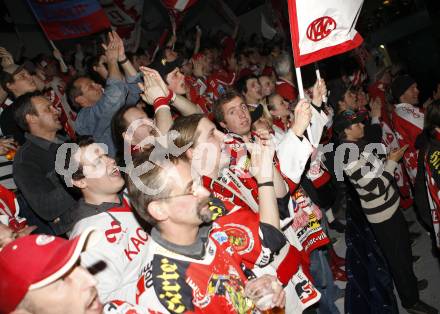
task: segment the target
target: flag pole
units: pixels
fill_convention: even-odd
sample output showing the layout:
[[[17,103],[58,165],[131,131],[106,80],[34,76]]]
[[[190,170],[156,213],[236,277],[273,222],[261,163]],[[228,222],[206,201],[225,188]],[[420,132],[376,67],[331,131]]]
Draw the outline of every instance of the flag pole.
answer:
[[[68,68],[64,60],[62,54],[61,57],[61,61],[60,59],[61,67],[67,70],[68,72]],[[58,50],[53,41],[49,39],[48,40],[50,44],[53,49],[54,50]]]
[[[305,97],[305,95],[303,85],[301,69],[300,67],[295,67],[296,72],[296,76],[297,80],[298,88],[300,99],[304,99]]]
[[[315,68],[315,72],[316,74],[317,80],[321,80],[321,75],[319,67],[318,62],[315,62],[314,64]],[[323,95],[322,97],[322,101],[325,103],[327,103],[328,97],[327,99],[327,95]]]

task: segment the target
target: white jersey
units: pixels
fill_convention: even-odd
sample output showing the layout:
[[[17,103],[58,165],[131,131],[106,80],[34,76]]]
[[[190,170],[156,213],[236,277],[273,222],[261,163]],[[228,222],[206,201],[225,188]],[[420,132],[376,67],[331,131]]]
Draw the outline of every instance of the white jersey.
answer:
[[[95,275],[98,282],[97,287],[101,302],[116,299],[134,303],[135,299],[136,282],[145,257],[150,237],[140,225],[133,213],[131,207],[124,198],[122,206],[110,208],[103,212],[82,219],[76,223],[70,235],[70,239],[81,233],[87,228],[91,226],[95,227],[102,235],[97,243],[81,254],[81,265],[87,268],[101,261],[106,263],[106,268]]]

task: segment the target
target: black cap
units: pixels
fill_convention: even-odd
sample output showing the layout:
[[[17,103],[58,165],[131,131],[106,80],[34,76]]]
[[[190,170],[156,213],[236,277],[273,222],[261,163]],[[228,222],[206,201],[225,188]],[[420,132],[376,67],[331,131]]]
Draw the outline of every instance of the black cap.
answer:
[[[403,75],[398,77],[392,82],[391,86],[392,96],[396,99],[394,100],[399,101],[400,96],[406,92],[410,86],[417,82],[410,76],[408,75]]]
[[[257,121],[263,114],[264,109],[262,105],[260,103],[257,107],[249,106],[248,107],[250,114],[252,122],[253,123]]]
[[[365,118],[365,114],[359,114],[351,110],[346,110],[334,117],[333,126],[333,130],[338,134],[342,132],[347,128],[354,124],[356,124],[364,121],[366,117]]]
[[[151,66],[151,68],[155,69],[161,75],[162,79],[166,82],[166,79],[167,75],[175,69],[180,67],[183,63],[183,59],[182,58],[178,58],[172,62],[168,62],[165,58],[163,58],[154,62]]]

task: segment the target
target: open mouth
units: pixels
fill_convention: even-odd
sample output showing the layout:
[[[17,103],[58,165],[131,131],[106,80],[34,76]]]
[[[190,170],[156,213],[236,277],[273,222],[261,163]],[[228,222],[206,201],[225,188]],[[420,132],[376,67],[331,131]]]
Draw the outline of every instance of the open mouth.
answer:
[[[119,167],[115,167],[110,174],[111,177],[118,177],[120,176],[120,172],[118,168]]]

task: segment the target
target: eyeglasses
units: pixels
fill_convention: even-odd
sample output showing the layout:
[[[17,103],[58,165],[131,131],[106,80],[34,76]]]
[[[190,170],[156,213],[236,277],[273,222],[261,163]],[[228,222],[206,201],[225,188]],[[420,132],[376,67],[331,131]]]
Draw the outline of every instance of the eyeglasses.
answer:
[[[187,185],[185,189],[186,192],[189,188],[189,192],[179,194],[175,195],[161,197],[159,198],[155,198],[155,201],[162,200],[171,199],[184,196],[192,196],[196,197],[198,196],[198,192],[200,192],[200,189],[203,187],[201,183],[201,178],[198,178],[198,179],[190,181]]]

